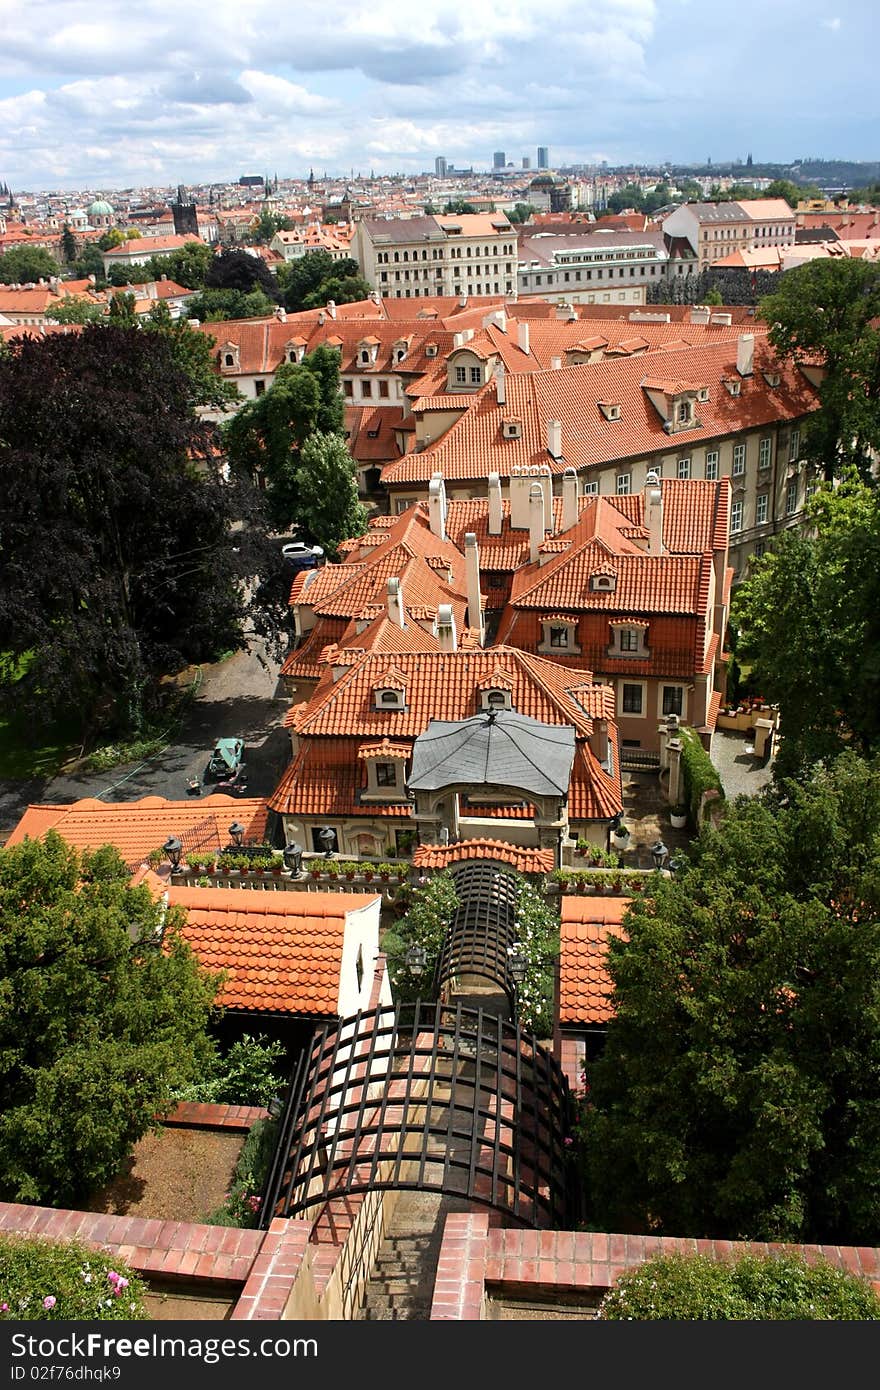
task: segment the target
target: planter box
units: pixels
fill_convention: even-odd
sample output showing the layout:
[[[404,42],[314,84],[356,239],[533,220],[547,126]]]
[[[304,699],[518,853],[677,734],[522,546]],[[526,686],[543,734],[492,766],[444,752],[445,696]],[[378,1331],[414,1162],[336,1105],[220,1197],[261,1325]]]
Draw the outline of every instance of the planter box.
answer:
[[[678,829],[682,829],[686,827],[687,823],[687,815],[680,815],[670,814],[670,822],[672,827]]]

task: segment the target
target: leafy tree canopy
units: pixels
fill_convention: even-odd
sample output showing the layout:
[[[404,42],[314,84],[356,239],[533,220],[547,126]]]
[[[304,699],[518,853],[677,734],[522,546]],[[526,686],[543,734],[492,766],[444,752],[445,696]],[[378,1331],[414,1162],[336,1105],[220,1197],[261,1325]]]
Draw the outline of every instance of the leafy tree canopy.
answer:
[[[252,230],[245,239],[255,245],[265,245],[271,242],[272,238],[280,231],[288,231],[292,229],[292,224],[289,218],[272,212],[263,208]]]
[[[5,1200],[74,1206],[97,1186],[112,1179],[131,1148],[171,1103],[171,1091],[196,1076],[209,1048],[206,1031],[219,978],[205,974],[179,933],[181,919],[173,909],[166,914],[146,887],[131,888],[127,868],[114,850],[82,856],[51,831],[44,840],[0,850],[0,1192]]]
[[[824,364],[824,375],[819,387],[821,410],[806,423],[802,447],[808,456],[822,466],[829,479],[848,464],[855,464],[866,478],[870,473],[871,451],[880,448],[880,281],[880,265],[850,258],[836,260],[816,259],[785,274],[777,292],[761,300],[758,314],[769,326],[770,341],[782,357],[790,360],[817,359]]]
[[[96,276],[96,284],[100,289],[106,282],[102,256],[98,247],[90,243],[83,247],[72,268],[73,278],[84,279],[92,275]]]
[[[531,204],[525,203],[517,203],[513,209],[507,212],[508,220],[513,224],[524,223],[528,222],[536,210]]]
[[[106,307],[102,304],[96,304],[88,299],[74,296],[68,296],[57,305],[49,307],[46,311],[46,318],[54,322],[65,324],[83,324],[103,319]]]
[[[471,203],[463,199],[452,199],[446,202],[444,209],[444,214],[462,215],[477,214],[477,208]]]
[[[339,434],[314,431],[303,444],[295,477],[298,523],[308,539],[321,545],[327,554],[334,555],[340,540],[364,534],[367,526],[366,510],[358,498],[356,466],[348,451],[344,438]]]
[[[266,317],[273,312],[275,305],[259,287],[249,292],[238,289],[206,289],[186,303],[187,317],[197,318],[203,322],[216,322],[256,317]]]
[[[186,376],[190,385],[190,400],[192,405],[219,409],[241,398],[236,383],[217,376],[212,353],[216,340],[209,335],[194,330],[183,316],[174,320],[166,303],[159,300],[140,322],[141,329],[160,333],[170,349],[176,365]]]
[[[371,285],[359,274],[335,274],[322,281],[318,288],[306,297],[303,304],[304,309],[321,308],[332,300],[335,304],[354,303],[367,299],[372,291]]]
[[[370,288],[361,278],[357,262],[349,257],[336,260],[325,249],[308,252],[296,260],[278,268],[278,284],[283,294],[284,304],[289,312],[298,312],[307,308],[322,307],[332,297],[337,303],[352,302],[369,294]]]
[[[720,831],[704,828],[691,863],[632,903],[626,917],[626,939],[610,941],[608,957],[615,1007],[603,1056],[586,1068],[591,1102],[584,1115],[590,1220],[605,1230],[639,1230],[683,1236],[809,1241],[872,1245],[880,1239],[880,1121],[875,1080],[880,1041],[880,769],[847,752],[828,767],[817,767],[803,785],[788,781],[761,800],[741,798],[728,810]]]
[[[11,284],[21,284],[36,283],[41,279],[46,280],[59,274],[59,265],[43,247],[22,245],[12,248],[0,256],[0,283]]]
[[[880,499],[876,489],[851,477],[835,489],[823,489],[808,507],[812,526],[808,534],[786,531],[753,567],[747,580],[737,590],[734,605],[738,658],[749,662],[764,696],[780,705],[782,738],[778,755],[779,769],[790,774],[852,745],[865,753],[880,750]]]
[[[279,295],[277,281],[262,258],[239,248],[233,248],[221,252],[212,258],[205,274],[204,285],[207,290],[235,290],[247,293],[260,288],[267,299],[278,303]]]
[[[61,241],[61,247],[63,256],[65,263],[69,265],[75,261],[77,256],[77,244],[76,239],[69,226],[65,224],[62,232]]]
[[[287,529],[298,517],[299,498],[297,476],[303,446],[312,433],[341,434],[344,415],[344,404],[340,388],[338,351],[322,345],[298,364],[285,364],[276,372],[273,384],[261,397],[247,403],[224,428],[224,438],[231,466],[241,476],[265,479],[267,503],[272,524],[278,529]]]
[[[13,688],[0,687],[0,696],[45,718],[77,712],[86,734],[97,728],[139,729],[155,707],[158,676],[243,644],[242,623],[249,608],[241,579],[267,573],[269,549],[259,500],[248,481],[222,482],[210,428],[195,416],[193,378],[179,366],[181,349],[171,334],[88,324],[80,335],[16,339],[0,365],[0,450],[4,503],[0,511],[0,649],[18,658],[28,654],[28,671]],[[235,552],[228,540],[232,521],[243,523]],[[265,612],[266,625],[277,633],[277,612]]]

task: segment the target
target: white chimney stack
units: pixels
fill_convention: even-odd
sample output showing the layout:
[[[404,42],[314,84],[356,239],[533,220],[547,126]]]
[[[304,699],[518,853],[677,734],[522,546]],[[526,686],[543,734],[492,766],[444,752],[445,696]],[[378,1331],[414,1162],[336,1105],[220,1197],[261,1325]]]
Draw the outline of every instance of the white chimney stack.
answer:
[[[528,530],[531,524],[530,515],[530,489],[533,484],[538,483],[543,490],[545,516],[549,518],[552,514],[552,477],[549,465],[512,465],[509,483],[510,509],[510,524],[513,529]]]
[[[744,377],[751,376],[753,372],[754,356],[754,333],[744,333],[739,335],[737,345],[737,372]]]
[[[387,579],[387,612],[389,621],[403,629],[405,625],[403,597],[400,579],[392,576]]]
[[[708,325],[710,318],[710,309],[708,305],[696,305],[691,309],[690,320],[691,324],[698,325]]]
[[[479,645],[483,647],[485,635],[480,585],[479,551],[475,533],[467,532],[464,537],[467,592],[468,602],[468,626],[479,633]]]
[[[521,351],[528,355],[530,351],[529,332],[529,322],[521,320],[517,322],[517,337],[518,345]]]
[[[562,531],[568,531],[578,522],[578,481],[576,471],[572,468],[567,468],[563,475],[563,485]]]
[[[497,472],[493,472],[488,475],[488,535],[499,536],[502,531],[502,493],[500,476]]]
[[[562,366],[562,358],[559,356],[552,356],[551,359],[551,370],[560,370]]]
[[[506,403],[505,376],[505,368],[503,363],[499,358],[495,364],[494,373],[496,385],[496,397],[498,405]]]
[[[436,626],[436,633],[440,650],[444,652],[455,652],[457,648],[457,637],[453,609],[450,604],[440,604],[438,608]]]
[[[544,539],[545,524],[544,511],[544,492],[539,482],[531,483],[529,494],[529,545],[530,563],[534,564],[539,562],[539,547]]]
[[[334,300],[328,299],[326,306],[327,313],[331,319],[335,320],[337,316],[336,311],[336,305]]]
[[[442,541],[447,540],[445,527],[447,506],[444,480],[442,474],[435,473],[430,480],[428,502],[430,529],[435,536]]]
[[[562,457],[561,429],[561,422],[558,420],[547,420],[547,449],[553,459],[558,459]]]
[[[466,307],[468,300],[468,296],[466,292],[461,292],[459,295],[458,302],[459,308],[463,309]]]
[[[645,524],[649,532],[648,553],[654,555],[663,553],[663,515],[662,492],[660,476],[655,471],[648,471],[644,490]]]

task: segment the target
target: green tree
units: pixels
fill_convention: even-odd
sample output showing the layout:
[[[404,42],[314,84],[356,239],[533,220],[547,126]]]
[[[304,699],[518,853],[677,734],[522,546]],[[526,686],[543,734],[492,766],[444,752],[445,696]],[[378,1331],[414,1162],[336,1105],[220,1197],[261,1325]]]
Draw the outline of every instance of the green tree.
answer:
[[[340,435],[345,411],[340,385],[338,352],[323,344],[299,364],[284,364],[276,373],[272,386],[263,396],[248,402],[224,428],[224,439],[231,465],[239,475],[265,480],[267,504],[272,524],[278,529],[286,529],[298,516],[299,495],[297,477],[302,449],[309,436],[316,432]]]
[[[0,283],[11,284],[22,284],[35,283],[42,279],[47,280],[59,273],[59,265],[43,247],[22,245],[12,248],[0,256]]]
[[[513,209],[507,212],[508,220],[513,224],[520,224],[528,222],[531,218],[536,210],[531,204],[525,203],[517,203]]]
[[[235,382],[221,378],[216,371],[212,351],[217,341],[207,334],[194,330],[185,318],[173,319],[166,303],[159,300],[141,321],[140,326],[147,332],[158,332],[169,347],[176,366],[190,382],[190,402],[193,406],[221,409],[241,398]]]
[[[171,1105],[172,1090],[194,1078],[209,1050],[206,1031],[219,979],[203,972],[180,934],[181,916],[155,900],[147,887],[130,887],[129,871],[115,851],[82,856],[51,831],[45,838],[0,851],[0,1191],[8,1201],[73,1205],[113,1178],[133,1145]]]
[[[138,316],[136,312],[136,302],[134,294],[120,292],[113,295],[110,304],[108,320],[111,325],[121,328],[133,328],[138,326]]]
[[[106,283],[106,278],[104,272],[103,257],[98,247],[92,242],[83,247],[81,252],[72,269],[74,278],[85,279],[95,275],[96,286],[101,289]]]
[[[340,540],[364,534],[367,527],[367,511],[358,498],[356,464],[349,454],[344,438],[339,434],[330,434],[314,431],[304,442],[294,480],[297,498],[297,519],[306,537],[322,546],[329,555],[334,555]]]
[[[263,208],[252,230],[246,239],[251,243],[257,245],[268,245],[278,231],[288,231],[292,229],[292,224],[289,218],[272,212]]]
[[[768,185],[761,196],[767,199],[784,199],[792,209],[796,208],[799,201],[808,195],[806,190],[786,179],[776,179]]]
[[[880,498],[875,488],[849,477],[837,489],[823,489],[809,506],[810,534],[786,531],[756,564],[735,595],[734,619],[738,627],[737,656],[752,665],[754,678],[765,697],[781,707],[781,737],[777,761],[780,771],[792,774],[849,746],[866,753],[880,749]]]
[[[798,1253],[779,1252],[767,1258],[749,1254],[725,1261],[704,1255],[659,1256],[623,1273],[601,1303],[600,1317],[606,1320],[772,1320],[880,1320],[880,1300],[868,1280],[823,1261],[809,1263]]]
[[[163,275],[175,283],[189,289],[201,289],[206,282],[206,278],[214,258],[214,253],[210,246],[200,242],[189,242],[168,254],[152,257],[148,264],[148,279],[161,279]]]
[[[806,422],[801,451],[822,466],[828,480],[852,463],[867,477],[870,473],[872,454],[880,444],[880,265],[851,258],[835,260],[816,259],[784,275],[777,292],[760,301],[759,315],[769,326],[769,339],[778,353],[787,360],[818,359],[825,369],[818,389],[821,409]]]
[[[413,892],[409,907],[403,918],[382,936],[382,949],[386,955],[395,1001],[400,1002],[414,1002],[417,998],[434,999],[434,977],[438,959],[453,916],[460,902],[451,872],[444,871],[434,874]],[[413,974],[406,962],[406,954],[413,945],[425,950],[425,964],[421,974]]]
[[[256,317],[266,317],[274,311],[275,303],[267,297],[260,288],[249,292],[238,289],[206,289],[186,303],[187,317],[197,318],[203,322],[216,322]]]
[[[223,481],[213,428],[195,415],[193,378],[180,366],[174,342],[160,332],[88,324],[80,334],[16,339],[0,365],[0,453],[4,498],[0,514],[0,650],[29,661],[27,672],[4,696],[39,719],[76,711],[87,736],[97,728],[139,730],[160,706],[161,675],[243,645],[242,625],[248,615],[277,634],[282,610],[267,593],[250,600],[254,577],[269,575],[271,551],[261,501],[248,480]],[[234,550],[228,536],[233,521],[241,523]]]
[[[477,213],[477,209],[472,203],[460,198],[448,200],[444,208],[444,214],[459,215],[471,215]]]
[[[880,770],[848,753],[801,785],[789,781],[763,800],[740,798],[728,811],[720,831],[704,827],[692,862],[633,902],[625,917],[626,938],[608,943],[614,1007],[603,1057],[587,1067],[590,1102],[583,1117],[591,1223],[605,1230],[650,1230],[653,1234],[872,1244],[880,1237],[880,1114],[876,1083],[880,1034]]]
[[[283,295],[284,305],[289,312],[298,312],[307,308],[321,307],[334,297],[337,303],[352,302],[369,294],[371,288],[361,279],[357,262],[349,257],[336,261],[327,251],[321,249],[310,252],[278,269],[278,283]],[[331,281],[333,283],[339,297],[330,292]]]
[[[69,265],[75,262],[78,253],[77,242],[69,226],[65,224],[62,232],[61,241],[61,248],[64,262]]]
[[[126,238],[121,229],[113,227],[109,229],[100,236],[97,241],[97,246],[102,252],[106,252],[115,249],[120,246],[125,242]]]
[[[319,308],[332,301],[336,304],[355,303],[368,298],[372,291],[371,285],[359,274],[344,274],[340,273],[323,280],[317,290],[307,296],[303,305],[304,309]]]
[[[206,290],[234,290],[247,294],[259,289],[269,301],[279,302],[279,291],[275,277],[261,258],[239,248],[231,248],[214,255],[207,267],[203,282]]]
[[[46,319],[62,324],[82,324],[99,321],[104,318],[105,306],[77,296],[68,296],[57,305],[49,307],[46,311]]]
[[[721,306],[724,302],[721,291],[716,285],[709,289],[704,297],[704,303],[711,306]]]

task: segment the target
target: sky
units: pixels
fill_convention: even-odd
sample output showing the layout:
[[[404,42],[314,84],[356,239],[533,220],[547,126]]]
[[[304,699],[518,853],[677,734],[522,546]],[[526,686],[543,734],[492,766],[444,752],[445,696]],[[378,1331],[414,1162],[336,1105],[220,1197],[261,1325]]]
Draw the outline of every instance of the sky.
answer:
[[[725,161],[737,158],[786,163],[807,156],[869,160],[880,159],[880,127],[876,107],[877,56],[880,51],[880,6],[873,0],[540,0],[375,0],[370,6],[335,0],[0,0],[0,179],[18,191],[125,188],[235,180],[242,173],[303,177],[309,174],[415,173],[433,168],[437,154],[459,167],[490,168],[495,149],[518,167],[525,155],[535,168],[537,145],[549,146],[551,165]]]

